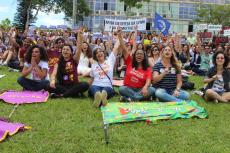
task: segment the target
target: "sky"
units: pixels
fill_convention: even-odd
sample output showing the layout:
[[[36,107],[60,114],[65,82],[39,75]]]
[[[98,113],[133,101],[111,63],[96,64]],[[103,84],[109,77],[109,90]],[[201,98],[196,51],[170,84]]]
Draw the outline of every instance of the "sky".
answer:
[[[52,12],[48,14],[47,14],[43,12],[39,12],[36,23],[34,24],[35,26],[46,25],[46,26],[53,25],[61,25],[65,24],[63,18],[64,18],[64,14],[63,13],[55,14]],[[12,21],[11,22],[13,21],[15,13],[16,13],[17,4],[17,0],[0,0],[0,21],[5,19],[8,18]]]

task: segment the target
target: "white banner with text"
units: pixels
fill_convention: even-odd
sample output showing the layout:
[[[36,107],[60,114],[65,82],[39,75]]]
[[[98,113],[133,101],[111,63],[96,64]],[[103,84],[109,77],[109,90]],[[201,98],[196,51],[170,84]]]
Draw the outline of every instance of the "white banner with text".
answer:
[[[137,24],[139,32],[140,31],[145,30],[146,30],[146,18],[141,18],[143,19],[136,19],[122,20],[106,19],[105,20],[105,29],[103,30],[108,31],[116,30],[119,26],[122,30],[123,31],[134,31],[135,24],[136,26]]]

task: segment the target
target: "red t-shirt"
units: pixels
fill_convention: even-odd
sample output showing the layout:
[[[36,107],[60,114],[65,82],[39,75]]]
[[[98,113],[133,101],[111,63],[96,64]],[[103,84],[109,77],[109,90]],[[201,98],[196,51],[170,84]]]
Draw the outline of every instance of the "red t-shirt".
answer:
[[[27,49],[23,47],[19,49],[19,57],[23,59],[25,58],[26,53]]]
[[[124,80],[124,85],[129,87],[136,88],[142,88],[145,84],[147,79],[152,79],[152,70],[149,66],[147,69],[148,70],[144,70],[140,68],[136,69],[132,67],[132,57],[129,55],[125,61],[126,66],[127,64],[126,74]]]

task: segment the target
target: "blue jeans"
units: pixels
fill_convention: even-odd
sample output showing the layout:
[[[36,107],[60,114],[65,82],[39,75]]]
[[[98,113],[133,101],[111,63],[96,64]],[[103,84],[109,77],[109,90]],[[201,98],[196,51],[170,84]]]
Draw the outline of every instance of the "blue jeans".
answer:
[[[19,77],[17,81],[25,90],[36,91],[41,91],[39,90],[45,89],[45,90],[47,89],[49,85],[49,81],[47,80],[40,80],[42,81],[33,80],[23,77]]]
[[[105,90],[107,93],[107,99],[112,98],[114,95],[115,94],[112,88],[110,87],[102,87],[94,85],[91,85],[89,88],[88,93],[90,97],[94,97],[95,93],[99,91],[102,92],[102,90]]]
[[[141,88],[133,88],[125,86],[121,86],[120,88],[119,86],[119,92],[121,96],[124,96],[124,98],[131,98],[131,100],[137,101],[142,100],[146,98],[155,97],[155,88],[153,87],[149,87],[148,90],[148,95],[149,96],[145,97],[140,93]]]
[[[188,100],[190,96],[191,95],[187,92],[183,90],[180,90],[179,95],[180,96],[176,97],[172,95],[174,93],[172,92],[166,91],[165,89],[159,88],[157,89],[156,90],[155,94],[158,99],[163,102],[172,102],[170,101],[182,102],[184,100]]]

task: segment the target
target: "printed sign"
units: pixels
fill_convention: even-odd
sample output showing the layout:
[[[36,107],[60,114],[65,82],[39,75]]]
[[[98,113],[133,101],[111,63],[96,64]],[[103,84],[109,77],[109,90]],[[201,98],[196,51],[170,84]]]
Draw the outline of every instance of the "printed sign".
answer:
[[[222,25],[208,25],[208,31],[220,31],[222,29]]]
[[[208,29],[208,25],[206,24],[197,24],[193,26],[193,31],[202,31]]]
[[[224,30],[224,36],[230,36],[230,29],[228,30]]]
[[[124,20],[117,20],[109,19],[105,19],[105,31],[112,31],[112,29],[116,29],[115,30],[119,27],[121,27],[122,31],[134,31],[134,28],[137,24],[139,32],[140,31],[145,30],[146,30],[146,18],[143,18],[141,19]]]

